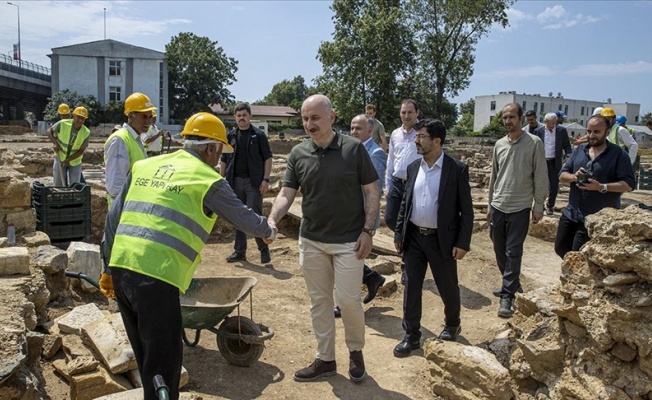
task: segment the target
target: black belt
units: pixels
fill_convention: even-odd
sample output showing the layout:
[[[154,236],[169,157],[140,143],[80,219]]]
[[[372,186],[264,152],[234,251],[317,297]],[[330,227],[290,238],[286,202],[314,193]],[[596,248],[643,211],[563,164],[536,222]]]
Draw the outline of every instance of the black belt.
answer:
[[[397,177],[393,177],[393,181],[399,183],[401,183],[405,185],[407,182],[407,180],[406,179],[402,179]]]
[[[236,178],[243,178],[241,179],[249,178],[249,175],[235,175]]]
[[[429,236],[437,234],[437,229],[431,228],[420,227],[412,223],[411,224],[420,234],[425,236]]]
[[[555,161],[555,160],[554,156],[553,158],[546,158],[546,161]]]

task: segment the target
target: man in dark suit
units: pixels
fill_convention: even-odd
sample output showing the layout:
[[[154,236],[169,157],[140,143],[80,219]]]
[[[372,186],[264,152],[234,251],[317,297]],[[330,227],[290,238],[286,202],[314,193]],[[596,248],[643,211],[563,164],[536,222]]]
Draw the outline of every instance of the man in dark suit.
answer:
[[[440,295],[444,304],[445,326],[438,338],[454,341],[461,332],[460,309],[460,295],[457,273],[457,261],[462,259],[469,250],[473,225],[473,211],[468,168],[465,164],[450,157],[443,152],[442,147],[446,134],[446,128],[440,120],[424,119],[415,124],[417,153],[423,156],[408,166],[406,188],[400,207],[395,234],[395,245],[398,252],[403,254],[407,279],[403,305],[404,314],[403,323],[405,338],[394,349],[395,357],[404,357],[420,347],[420,321],[422,313],[422,288],[427,266],[429,265]]]
[[[552,215],[559,188],[559,174],[563,164],[562,153],[563,151],[567,158],[572,153],[572,149],[567,131],[565,128],[557,124],[558,115],[554,113],[547,113],[544,118],[545,125],[534,130],[534,134],[538,136],[544,144],[549,184],[548,196],[546,204],[546,215]]]
[[[222,155],[219,173],[224,176],[240,200],[258,214],[262,216],[262,197],[269,190],[269,186],[272,163],[272,155],[267,137],[264,132],[251,125],[251,107],[245,103],[241,103],[235,106],[235,117],[238,127],[228,132],[227,136],[229,143],[234,149],[233,153]],[[234,252],[226,258],[227,262],[246,261],[247,237],[244,232],[236,230],[234,248]],[[265,264],[271,262],[271,255],[267,244],[260,238],[254,238],[261,255],[261,263]]]

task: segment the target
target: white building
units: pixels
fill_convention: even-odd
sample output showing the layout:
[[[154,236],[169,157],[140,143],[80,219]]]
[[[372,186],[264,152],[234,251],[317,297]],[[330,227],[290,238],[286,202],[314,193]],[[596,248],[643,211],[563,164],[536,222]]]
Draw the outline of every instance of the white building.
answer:
[[[546,97],[539,94],[517,94],[514,90],[493,95],[475,96],[474,131],[480,131],[508,103],[518,103],[523,107],[524,113],[529,110],[535,110],[541,123],[546,113],[561,111],[567,116],[567,120],[574,120],[582,126],[586,126],[586,122],[597,107],[612,107],[617,115],[624,115],[633,123],[639,122],[640,104],[628,103],[611,104],[610,99],[605,103],[597,101],[568,99],[563,97],[561,93],[554,95],[551,91]]]
[[[110,101],[122,102],[133,92],[141,92],[147,95],[158,109],[158,120],[165,125],[169,120],[168,101],[168,79],[167,66],[164,53],[109,39],[55,48],[50,53],[52,76],[52,94],[67,89],[82,95],[93,95],[104,106]]]

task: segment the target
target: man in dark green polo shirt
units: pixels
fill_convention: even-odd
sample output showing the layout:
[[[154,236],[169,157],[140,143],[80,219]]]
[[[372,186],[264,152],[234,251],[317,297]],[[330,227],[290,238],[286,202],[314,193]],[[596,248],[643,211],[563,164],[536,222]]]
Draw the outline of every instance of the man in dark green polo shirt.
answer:
[[[304,131],[311,137],[293,148],[288,159],[283,186],[273,205],[268,221],[272,227],[286,214],[300,188],[303,195],[301,228],[299,241],[300,263],[311,299],[311,314],[313,327],[318,344],[317,359],[308,367],[297,371],[294,376],[295,381],[309,381],[336,374],[335,349],[335,327],[333,289],[335,289],[335,299],[340,307],[345,331],[345,341],[350,352],[349,377],[356,382],[364,379],[366,374],[362,352],[364,345],[364,314],[360,297],[364,260],[371,250],[379,203],[378,176],[367,151],[361,142],[353,138],[335,133],[331,128],[336,116],[329,98],[322,95],[314,95],[305,100],[301,108]]]

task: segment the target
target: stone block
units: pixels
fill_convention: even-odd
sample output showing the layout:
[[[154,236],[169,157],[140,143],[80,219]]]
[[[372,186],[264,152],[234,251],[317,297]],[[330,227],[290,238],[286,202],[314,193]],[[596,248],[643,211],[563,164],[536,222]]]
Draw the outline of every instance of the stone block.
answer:
[[[520,339],[515,341],[523,353],[524,358],[530,365],[533,372],[539,376],[542,376],[552,371],[563,367],[564,355],[564,350],[561,344],[555,337],[547,337],[537,340],[526,340]]]
[[[379,289],[377,293],[378,296],[388,297],[392,294],[398,290],[397,280],[396,276],[385,276],[385,283]]]
[[[44,338],[43,346],[42,351],[42,357],[46,359],[46,360],[51,358],[55,356],[61,348],[62,344],[62,337],[57,334],[46,334]]]
[[[623,361],[628,362],[633,361],[636,357],[637,353],[636,349],[631,347],[626,344],[618,342],[613,346],[611,350],[611,354]]]
[[[587,334],[586,330],[582,327],[575,324],[569,320],[564,320],[564,322],[563,323],[567,333],[571,336],[577,338],[582,338],[586,336]]]
[[[99,282],[103,265],[100,254],[100,249],[98,245],[91,244],[83,242],[71,242],[67,250],[68,256],[68,270],[83,273],[95,281]],[[74,279],[73,286],[80,286],[85,291],[94,293],[97,289],[86,281]]]
[[[27,364],[31,366],[35,365],[40,359],[43,347],[45,334],[33,331],[28,331],[24,334],[26,335],[27,351],[28,355]]]
[[[92,352],[84,344],[80,336],[76,335],[67,335],[62,337],[62,347],[66,355],[70,359],[75,359],[79,357],[93,357]]]
[[[31,191],[29,183],[23,179],[24,175],[12,169],[2,168],[0,171],[0,196],[3,200],[2,207],[8,209],[18,208],[29,209],[30,207]]]
[[[38,247],[34,256],[34,264],[38,267],[46,274],[51,275],[66,270],[68,263],[68,255],[66,251],[62,250],[57,247],[49,245],[44,245]]]
[[[117,375],[111,373],[100,364],[94,371],[77,375],[71,376],[70,387],[70,392],[71,400],[91,400],[101,396],[125,391],[133,389],[127,378]]]
[[[12,224],[16,227],[16,231],[20,233],[31,232],[35,231],[36,223],[36,218],[35,214],[31,208],[27,208],[22,210],[7,213],[6,218],[7,224]],[[17,235],[17,241],[19,236]]]
[[[639,278],[637,274],[630,272],[625,273],[615,273],[608,276],[602,281],[606,286],[614,286],[630,284],[638,282]]]
[[[545,217],[540,221],[536,224],[530,224],[528,234],[530,236],[538,238],[542,240],[550,242],[554,242],[556,235],[559,220],[556,218]]]
[[[97,306],[93,302],[85,305],[76,307],[70,312],[54,320],[59,326],[62,333],[76,334],[80,334],[82,326],[103,318],[104,316]]]
[[[528,291],[524,293],[517,293],[515,300],[515,308],[522,314],[526,316],[532,316],[539,312],[547,316],[553,315],[552,306],[549,299],[554,288],[554,286],[545,286],[532,291]]]
[[[454,342],[447,342],[436,340],[427,340],[424,349],[425,358],[429,361],[430,377],[430,383],[434,393],[445,398],[456,399],[483,399],[506,400],[513,398],[513,394],[510,385],[510,378],[509,371],[499,363],[497,359],[489,352],[478,347],[465,345]]]
[[[26,246],[26,247],[30,248],[47,245],[50,245],[51,243],[49,236],[43,232],[39,231],[34,232],[26,233],[20,237],[20,242]]]
[[[84,343],[98,354],[105,366],[114,374],[122,373],[137,368],[136,359],[126,333],[121,317],[119,313],[115,313],[85,325],[81,330],[81,335]]]
[[[375,259],[366,260],[365,262],[368,267],[373,270],[382,275],[390,275],[396,272],[397,268],[396,261],[390,260],[385,257],[380,256]]]
[[[8,247],[0,249],[0,276],[20,274],[28,275],[30,272],[29,267],[30,261],[28,249],[24,247]]]

